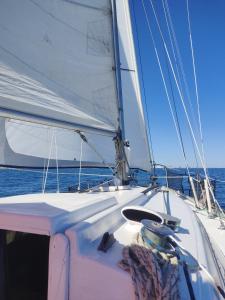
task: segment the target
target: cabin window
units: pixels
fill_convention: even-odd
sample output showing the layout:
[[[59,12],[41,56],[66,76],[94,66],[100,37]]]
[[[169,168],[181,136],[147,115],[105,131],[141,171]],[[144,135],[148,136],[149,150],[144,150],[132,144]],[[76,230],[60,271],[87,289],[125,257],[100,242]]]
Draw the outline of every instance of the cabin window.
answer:
[[[41,235],[20,232],[14,231],[0,230],[0,299],[7,300],[47,300],[48,278],[49,243],[49,237]]]

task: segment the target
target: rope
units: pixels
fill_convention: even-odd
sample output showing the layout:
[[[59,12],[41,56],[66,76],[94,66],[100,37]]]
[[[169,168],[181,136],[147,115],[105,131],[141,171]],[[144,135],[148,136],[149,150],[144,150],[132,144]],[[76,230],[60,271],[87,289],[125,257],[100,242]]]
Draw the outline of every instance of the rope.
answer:
[[[42,190],[41,188],[42,192],[44,188],[45,172],[46,160],[44,157],[43,162],[44,162],[43,171],[41,171],[39,172],[43,174],[42,177]],[[4,167],[0,167],[6,169],[11,169],[9,170],[13,169],[15,168],[11,168],[7,167],[8,168]],[[18,171],[20,170],[21,172],[21,169],[14,169]],[[30,169],[29,171],[31,171]]]
[[[200,135],[201,141],[202,150],[202,154],[204,162],[205,162],[205,155],[203,139],[203,135],[201,117],[200,111],[199,96],[197,80],[196,69],[195,64],[195,60],[193,44],[192,38],[191,25],[189,9],[189,1],[187,0],[186,1],[187,12],[188,22],[189,35],[191,51],[192,61],[193,71],[194,77],[195,89],[197,105],[198,118]]]
[[[197,80],[196,70],[195,63],[194,51],[192,38],[191,25],[189,7],[189,2],[190,1],[186,0],[187,13],[188,21],[189,35],[190,43],[192,58],[192,62],[194,78],[195,86],[196,97],[198,112],[199,129],[200,133],[201,141],[202,153],[204,164],[204,169],[207,182],[209,189],[214,201],[217,205],[219,209],[219,210],[223,212],[219,204],[215,198],[211,185],[207,172],[206,165],[205,153],[204,149],[203,136],[202,126],[200,110],[199,97],[198,87]]]
[[[81,177],[82,164],[82,160],[83,148],[83,139],[81,139],[80,154],[80,165],[79,170],[78,185],[78,191],[80,191]]]
[[[25,172],[29,172],[38,173],[42,174],[43,172],[43,171],[27,169],[16,168],[12,167],[7,167],[1,166],[0,169],[6,169],[18,171]],[[90,176],[108,177],[113,177],[113,175],[112,174],[108,174],[102,175],[103,174],[85,173],[81,173],[81,175]],[[79,176],[79,173],[75,174],[77,173],[67,172],[59,172],[59,175],[72,175]],[[55,172],[50,172],[49,170],[48,174],[55,174]]]
[[[104,158],[97,150],[88,140],[87,143],[91,149],[95,152],[98,157],[99,155],[99,157],[102,161],[102,162],[107,168],[111,170],[112,173],[114,173],[114,172],[113,168],[108,165],[105,161]]]
[[[177,79],[171,60],[166,44],[157,16],[153,5],[152,0],[149,0],[152,7],[153,11],[156,21],[159,31],[160,35],[162,39],[163,45],[166,52],[173,76],[177,87],[180,98],[185,114],[186,118],[188,122],[189,127],[191,131],[192,136],[197,150],[198,155],[200,160],[206,177],[210,191],[214,199],[215,202],[216,200],[211,189],[207,174],[205,163],[201,155],[196,139],[192,126],[190,120],[185,103],[178,83]]]
[[[196,139],[190,119],[187,110],[182,93],[181,92],[178,82],[171,60],[165,40],[160,26],[156,12],[153,5],[152,0],[149,0],[150,3],[153,11],[154,15],[159,31],[163,44],[171,69],[177,88],[180,98],[185,114],[191,133],[197,152],[204,171],[208,186],[214,202],[217,206],[219,210],[219,211],[223,213],[223,211],[218,202],[215,198],[209,179],[207,173],[205,162],[202,157]],[[154,40],[150,25],[145,7],[143,0],[142,1],[142,3],[145,10],[146,18],[148,22],[148,24],[149,30],[153,39]],[[159,59],[158,54],[156,51],[158,63],[160,62]],[[162,75],[162,69],[160,63],[160,71]],[[154,42],[154,47],[156,50],[155,44]]]
[[[176,257],[168,256],[161,252],[158,254],[153,253],[150,249],[146,248],[143,241],[137,242],[141,245],[135,244],[128,246],[124,247],[122,253],[123,258],[118,265],[124,270],[130,273],[132,278],[133,283],[135,292],[135,300],[146,300],[150,299],[155,300],[163,299],[164,300],[176,300],[180,299],[179,290],[179,285],[177,284],[179,280],[179,276],[178,263]]]
[[[169,7],[168,2],[167,0],[162,0],[163,9],[169,35],[170,42],[174,59],[177,73],[178,79],[183,97],[184,97],[184,92],[183,90],[181,77],[182,77],[184,84],[185,89],[187,98],[190,106],[192,121],[193,119],[195,126],[197,122],[194,115],[193,106],[191,100],[189,89],[187,84],[186,75],[184,70],[183,63],[178,44],[171,16]],[[191,134],[190,130],[189,132],[191,137],[192,146],[194,154],[196,164],[196,168],[198,168],[198,162],[195,148]],[[180,68],[178,68],[178,63],[180,66]],[[177,52],[177,56],[176,58],[176,54]],[[168,62],[167,65],[168,67]],[[180,73],[181,70],[181,75]]]
[[[170,98],[167,87],[161,64],[156,46],[155,40],[153,34],[150,24],[146,9],[145,5],[143,0],[142,1],[142,5],[144,10],[147,23],[149,31],[150,32],[154,48],[155,53],[157,58],[157,60],[159,67],[161,75],[163,82],[164,87],[168,102],[170,110],[173,120],[177,135],[181,148],[182,151],[182,142],[180,139],[179,130],[177,126],[176,120],[171,103]],[[186,156],[182,156],[184,157],[184,159],[188,173],[189,175],[189,171],[188,164],[186,158]],[[183,151],[182,152],[183,154]]]
[[[56,173],[57,183],[57,193],[59,193],[59,177],[58,162],[58,154],[57,143],[57,139],[56,134],[54,129],[53,128],[54,132],[54,134],[55,140],[54,138],[55,143],[55,147],[56,163],[56,172],[57,174]]]
[[[47,163],[46,172],[45,177],[44,184],[42,192],[43,194],[45,191],[46,185],[48,173],[49,165],[51,157],[52,152],[53,140],[54,134],[54,130],[52,133],[51,143],[50,146],[49,155]]]
[[[161,179],[161,178],[164,179],[166,178],[171,179],[188,178],[190,177],[188,175],[174,176],[157,176],[157,175],[154,177]]]
[[[186,95],[190,106],[191,112],[191,116],[195,124],[196,128],[198,128],[197,123],[194,112],[193,107],[191,100],[189,88],[187,82],[186,75],[184,69],[182,57],[180,53],[180,51],[175,32],[174,27],[171,16],[169,7],[168,2],[169,1],[165,0],[165,6],[168,18],[168,20],[169,26],[174,43],[177,55],[178,61],[178,62],[180,65],[180,69],[184,84]],[[180,82],[181,80],[180,75],[178,71],[178,78]],[[182,85],[181,86],[182,88]]]
[[[91,144],[84,134],[79,131],[75,131],[75,133],[79,135],[82,140],[87,143],[90,148],[90,150],[91,148],[100,159],[103,165],[104,165],[111,170],[112,173],[114,173],[114,172],[113,168],[108,165],[105,161],[104,158],[97,150],[94,146],[94,145]]]
[[[172,96],[172,98],[175,114],[175,118],[177,126],[179,137],[181,145],[182,153],[183,151],[183,156],[184,156],[187,167],[188,174],[190,174],[189,169],[188,163],[183,140],[182,136],[181,129],[179,121],[178,116],[176,105],[176,103],[174,97],[173,89],[171,79],[168,65],[168,61],[166,57],[166,63],[168,75],[170,87],[171,92]]]

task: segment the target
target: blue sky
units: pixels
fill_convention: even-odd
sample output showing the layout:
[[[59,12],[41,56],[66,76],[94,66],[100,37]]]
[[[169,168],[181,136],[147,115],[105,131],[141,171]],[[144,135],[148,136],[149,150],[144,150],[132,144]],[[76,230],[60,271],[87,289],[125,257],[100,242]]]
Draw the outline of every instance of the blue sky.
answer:
[[[198,84],[201,115],[207,167],[225,167],[225,0],[189,0],[192,36],[195,55],[196,69]],[[155,161],[161,163],[176,167],[185,165],[179,145],[169,108],[154,50],[150,34],[148,30],[143,8],[140,0],[133,0],[133,4],[137,23],[137,29],[140,45],[140,51],[143,68],[143,74],[146,93],[147,109],[149,118]],[[197,120],[197,111],[191,53],[189,40],[186,5],[186,0],[168,0],[171,15],[182,58],[191,97],[192,106],[195,112],[195,117]],[[170,74],[172,83],[174,96],[176,103],[189,164],[191,166],[196,166],[191,140],[183,110],[172,75]],[[167,69],[166,64],[166,58],[149,0],[145,0],[145,3],[151,25],[167,81],[168,89],[170,89]],[[169,50],[172,58],[172,54],[162,4],[162,0],[152,0],[158,15]],[[186,97],[186,102],[190,113],[190,106]],[[200,136],[195,127],[196,137]],[[140,57],[139,60],[139,71],[140,69]],[[135,38],[137,45],[137,34]]]

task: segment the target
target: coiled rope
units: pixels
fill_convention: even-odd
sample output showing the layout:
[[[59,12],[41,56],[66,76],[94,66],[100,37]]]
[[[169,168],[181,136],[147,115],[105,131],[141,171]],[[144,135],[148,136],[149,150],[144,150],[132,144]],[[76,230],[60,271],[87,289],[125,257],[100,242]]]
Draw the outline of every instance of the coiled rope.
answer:
[[[130,273],[134,287],[135,297],[136,300],[178,300],[180,299],[178,283],[179,278],[179,274],[178,263],[177,258],[173,256],[168,256],[164,255],[160,257],[160,255],[155,253],[149,249],[144,246],[142,241],[141,245],[133,244],[124,248],[122,252],[123,259],[118,264],[122,269]]]

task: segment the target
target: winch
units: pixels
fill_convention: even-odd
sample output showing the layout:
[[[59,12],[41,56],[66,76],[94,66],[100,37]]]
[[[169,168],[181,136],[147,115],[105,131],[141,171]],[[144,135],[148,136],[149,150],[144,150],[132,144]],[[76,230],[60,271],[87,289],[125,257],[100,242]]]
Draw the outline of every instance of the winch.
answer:
[[[152,249],[159,250],[157,251],[168,253],[174,253],[175,249],[170,242],[169,237],[170,236],[174,234],[173,230],[167,226],[151,220],[145,219],[144,219],[140,222],[144,225],[143,226],[141,230],[141,235],[144,242]]]

